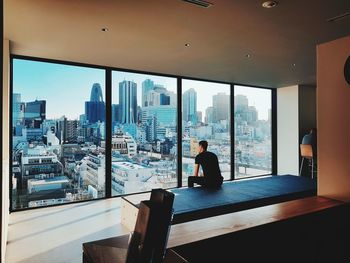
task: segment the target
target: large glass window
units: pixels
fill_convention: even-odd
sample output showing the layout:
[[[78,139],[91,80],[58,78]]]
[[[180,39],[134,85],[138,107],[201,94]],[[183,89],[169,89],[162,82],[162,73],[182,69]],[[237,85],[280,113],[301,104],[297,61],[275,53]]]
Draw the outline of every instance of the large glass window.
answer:
[[[183,79],[182,82],[182,175],[183,185],[187,185],[187,177],[193,175],[195,157],[198,153],[198,144],[200,140],[208,140],[208,150],[214,153],[218,156],[221,173],[225,180],[231,179],[231,158],[230,119],[230,85],[211,82],[189,80]]]
[[[271,90],[250,87],[238,86],[234,86],[234,116],[235,152],[234,162],[235,168],[235,178],[241,178],[258,175],[269,174],[272,172],[272,160],[271,127]]]
[[[12,78],[11,161],[12,173],[11,206],[12,210],[65,203],[106,197],[106,186],[110,187],[107,192],[113,196],[148,191],[154,188],[170,188],[178,186],[179,173],[182,173],[182,185],[187,187],[187,177],[193,174],[195,158],[198,153],[198,143],[202,140],[208,141],[209,150],[218,156],[221,173],[225,180],[230,180],[233,174],[235,179],[268,174],[272,173],[272,136],[271,121],[272,93],[270,89],[241,86],[234,86],[234,94],[231,96],[231,85],[205,81],[182,79],[181,92],[182,99],[180,108],[177,100],[178,78],[112,70],[111,92],[106,94],[106,70],[101,68],[25,59],[15,55],[12,61]],[[176,154],[181,154],[182,166],[178,167]],[[111,127],[110,134],[106,141],[106,127]],[[181,135],[177,134],[178,124],[182,126]],[[231,139],[231,128],[234,135],[234,143]],[[106,120],[106,109],[109,116],[111,120]],[[229,104],[234,98],[234,106]],[[112,105],[106,105],[107,100]],[[105,162],[106,155],[109,161]],[[234,166],[231,170],[231,162]]]
[[[13,59],[12,132],[12,209],[43,206],[104,197],[105,191],[105,70],[20,59]]]
[[[177,95],[177,79],[173,78],[150,75],[132,73],[117,71],[112,72],[112,141],[112,195],[118,195],[151,190],[153,188],[168,188],[177,186]]]

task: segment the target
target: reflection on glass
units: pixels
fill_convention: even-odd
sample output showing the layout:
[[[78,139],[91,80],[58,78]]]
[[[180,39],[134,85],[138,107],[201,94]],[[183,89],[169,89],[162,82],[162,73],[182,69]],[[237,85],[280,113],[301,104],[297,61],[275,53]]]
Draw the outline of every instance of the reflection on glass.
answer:
[[[176,162],[177,144],[177,98],[176,94],[177,86],[177,82],[176,78],[172,78],[141,74],[114,71],[112,75],[112,195],[118,195],[146,191],[156,188],[168,188],[177,186],[177,166]]]
[[[104,70],[51,63],[14,59],[13,64],[12,124],[12,209],[43,206],[105,197],[105,119],[104,84],[105,74]]]
[[[252,176],[267,174],[271,174],[272,157],[271,134],[271,91],[266,89],[260,89],[251,87],[235,86],[234,89],[234,122],[235,144],[235,157],[234,161],[235,167],[235,178],[242,178]]]
[[[210,82],[188,80],[184,79],[182,83],[182,167],[183,185],[187,185],[187,177],[193,175],[194,159],[198,152],[198,142],[204,140],[208,140],[208,150],[214,153],[218,156],[221,173],[225,180],[230,179],[231,167],[231,162],[230,147],[231,142],[230,137],[230,85]]]

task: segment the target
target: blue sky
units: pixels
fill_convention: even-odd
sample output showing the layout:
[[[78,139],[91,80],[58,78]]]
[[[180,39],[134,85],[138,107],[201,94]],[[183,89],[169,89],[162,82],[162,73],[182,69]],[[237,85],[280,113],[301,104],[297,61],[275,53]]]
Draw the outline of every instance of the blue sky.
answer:
[[[85,110],[85,101],[90,100],[90,94],[93,83],[100,83],[102,88],[103,98],[105,101],[105,70],[65,65],[51,63],[14,59],[13,68],[13,93],[20,93],[22,102],[34,101],[35,99],[42,100],[46,100],[46,115],[48,119],[54,118],[58,118],[64,115],[69,119],[78,119],[80,114],[83,114]]]

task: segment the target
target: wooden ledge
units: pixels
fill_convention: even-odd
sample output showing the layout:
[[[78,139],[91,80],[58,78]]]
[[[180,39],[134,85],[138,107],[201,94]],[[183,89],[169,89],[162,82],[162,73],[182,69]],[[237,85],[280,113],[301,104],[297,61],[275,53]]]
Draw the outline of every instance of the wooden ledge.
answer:
[[[197,220],[172,226],[167,247],[172,248],[190,243],[212,238],[223,235],[270,223],[276,222],[289,219],[300,216],[309,214],[330,208],[339,206],[345,204],[344,202],[318,196],[316,196],[266,206],[218,216]]]

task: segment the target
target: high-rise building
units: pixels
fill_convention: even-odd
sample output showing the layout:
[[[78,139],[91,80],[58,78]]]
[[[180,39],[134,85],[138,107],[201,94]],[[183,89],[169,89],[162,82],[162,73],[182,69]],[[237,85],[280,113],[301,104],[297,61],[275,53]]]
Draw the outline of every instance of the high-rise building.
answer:
[[[198,122],[202,122],[202,112],[201,111],[197,111],[197,120]]]
[[[170,96],[163,93],[161,93],[160,96],[160,105],[170,105]]]
[[[137,123],[141,123],[142,119],[142,108],[139,106],[137,106]]]
[[[206,109],[205,116],[205,123],[210,124],[208,123],[213,123],[214,121],[214,109],[213,107],[209,107]]]
[[[157,117],[157,121],[160,125],[165,126],[176,126],[176,116],[177,112],[176,107],[174,107],[169,105],[165,105],[163,106],[152,106],[143,108],[142,113],[142,123],[146,123],[149,118],[150,117],[155,116]]]
[[[102,90],[100,84],[98,83],[94,83],[91,90],[90,101],[93,102],[103,102]]]
[[[236,95],[234,98],[234,112],[238,112],[247,110],[248,108],[248,98],[244,95]]]
[[[86,101],[85,104],[85,111],[86,121],[91,124],[94,123],[99,122],[97,121],[104,122],[105,120],[105,103],[103,102],[102,91],[100,84],[96,83],[94,83],[92,87],[90,98],[90,101]]]
[[[24,187],[26,187],[27,180],[32,179],[43,179],[43,177],[50,178],[63,175],[63,167],[54,153],[49,152],[45,146],[37,146],[33,148],[27,148],[23,153],[21,157],[22,185]]]
[[[146,133],[146,137],[148,142],[154,142],[157,138],[157,126],[158,128],[157,117],[156,116],[152,116],[147,119]]]
[[[105,186],[105,155],[102,154],[98,152],[91,152],[86,156],[82,159],[81,172],[82,177],[84,185],[92,187],[97,190],[96,196],[93,197],[95,198],[99,197],[103,197]]]
[[[15,93],[13,95],[13,116],[12,114],[13,120],[13,126],[24,124],[23,123],[25,108],[25,103],[21,102],[21,94]]]
[[[147,106],[155,106],[166,105],[170,105],[170,99],[171,101],[170,95],[165,88],[161,87],[163,88],[159,88],[149,91],[147,95]]]
[[[167,90],[164,86],[159,84],[155,84],[154,86],[154,90],[159,93],[166,93],[167,91]]]
[[[119,104],[112,104],[112,122],[115,123],[119,123],[120,121],[120,109]]]
[[[78,131],[79,121],[77,120],[69,120],[65,117],[63,116],[62,118],[57,121],[56,137],[60,139],[61,144],[66,143],[76,142],[78,137]]]
[[[131,158],[135,156],[137,152],[137,146],[136,142],[133,137],[127,134],[121,133],[123,132],[118,132],[118,133],[112,136],[112,151],[118,151],[121,155],[125,155],[129,158]]]
[[[137,85],[135,82],[129,81],[124,80],[124,81],[119,83],[119,103],[121,114],[121,123],[136,123],[137,119]]]
[[[148,105],[146,106],[159,106],[160,104],[160,95],[161,95],[160,93],[155,91],[156,90],[152,90],[148,92],[147,97],[147,103]]]
[[[175,106],[176,108],[177,104],[177,96],[174,92],[170,91],[167,91],[166,95],[170,97],[170,104],[171,106]]]
[[[213,96],[214,120],[214,122],[219,122],[223,120],[228,120],[229,118],[230,112],[230,96],[225,93],[218,93],[218,94]]]
[[[127,134],[128,134],[134,138],[136,138],[137,134],[137,124],[135,123],[126,123],[122,125],[122,131]]]
[[[26,103],[24,116],[25,118],[25,126],[29,128],[39,128],[42,123],[46,118],[46,101],[44,100],[34,100],[36,101]]]
[[[148,96],[148,92],[154,89],[154,82],[152,80],[148,79],[147,79],[142,82],[142,107],[144,107],[149,106],[147,96]]]
[[[190,121],[194,124],[198,123],[197,122],[197,95],[196,91],[192,88],[183,93],[183,107],[182,116],[184,121]]]
[[[80,116],[79,114],[79,120],[81,125],[82,125],[86,123],[86,115],[85,114],[81,114]]]
[[[247,111],[245,115],[245,119],[249,124],[254,123],[258,120],[258,113],[255,107],[253,106],[249,106]]]

